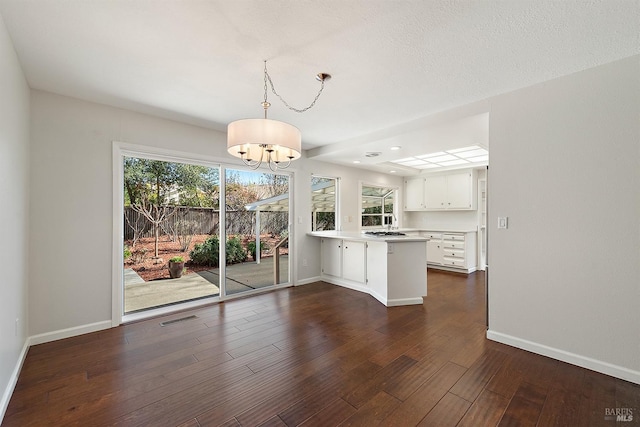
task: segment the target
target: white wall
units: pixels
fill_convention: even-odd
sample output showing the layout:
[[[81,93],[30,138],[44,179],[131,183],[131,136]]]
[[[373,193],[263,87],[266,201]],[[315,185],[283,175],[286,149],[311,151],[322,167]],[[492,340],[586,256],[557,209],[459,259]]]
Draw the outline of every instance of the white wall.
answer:
[[[489,174],[489,264],[490,268],[489,307],[490,337],[640,383],[640,55],[627,59],[496,97],[491,101],[490,132],[491,157]],[[496,216],[509,216],[508,230],[495,230]]]
[[[0,419],[1,421],[16,380],[16,375],[22,359],[27,337],[28,269],[28,223],[29,215],[28,194],[29,179],[28,175],[29,159],[29,89],[6,29],[4,21],[0,15],[0,197],[2,204],[0,211],[0,234],[2,241],[0,248],[0,258],[3,264],[0,282],[0,392],[2,396],[0,403]],[[16,331],[16,318],[19,323]]]
[[[31,336],[104,322],[111,319],[112,259],[112,140],[208,156],[236,166],[240,163],[226,153],[226,136],[220,132],[34,90],[32,100],[33,119],[31,197],[32,208],[31,277],[32,295],[30,308],[31,320]],[[345,229],[357,228],[358,180],[400,186],[400,178],[335,166],[320,162],[302,159],[295,162],[295,217],[293,223],[297,257],[294,273],[300,282],[320,275],[319,243],[304,234],[311,229],[310,196],[310,179],[312,173],[330,176],[341,176],[341,201],[344,215],[354,216],[354,222],[345,224]]]

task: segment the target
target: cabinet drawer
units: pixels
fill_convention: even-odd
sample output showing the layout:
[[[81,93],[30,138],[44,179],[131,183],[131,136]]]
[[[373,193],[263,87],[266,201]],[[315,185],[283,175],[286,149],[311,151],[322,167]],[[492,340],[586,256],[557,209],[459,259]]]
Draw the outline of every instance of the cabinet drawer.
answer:
[[[443,252],[445,257],[452,257],[459,258],[463,260],[464,260],[465,256],[465,250],[444,248]]]
[[[428,238],[432,240],[441,240],[442,238],[442,234],[438,233],[422,233],[422,236]]]
[[[463,267],[465,266],[465,262],[464,258],[446,256],[446,254],[443,260],[443,265],[446,265],[458,267]]]
[[[444,241],[443,244],[444,249],[460,249],[464,250],[465,248],[465,242],[455,241]]]
[[[444,240],[456,241],[460,241],[464,242],[466,236],[462,235],[448,234],[444,234],[443,237]]]

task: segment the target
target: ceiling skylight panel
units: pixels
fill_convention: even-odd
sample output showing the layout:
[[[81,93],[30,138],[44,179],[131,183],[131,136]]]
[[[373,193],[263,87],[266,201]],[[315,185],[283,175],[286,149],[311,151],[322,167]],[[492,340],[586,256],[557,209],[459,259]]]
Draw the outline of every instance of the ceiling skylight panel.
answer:
[[[410,160],[399,163],[400,164],[407,166],[413,166],[426,164],[427,163],[419,159],[413,159],[411,160]]]
[[[463,158],[467,158],[476,157],[488,154],[487,150],[480,148],[480,149],[462,152],[456,153],[456,156]]]
[[[420,169],[426,169],[442,167],[440,165],[431,163],[423,163],[425,164],[413,166],[415,167],[413,168]]]
[[[453,155],[446,154],[444,155],[435,157],[431,157],[427,159],[430,162],[437,163],[441,164],[442,162],[451,161],[459,159],[459,158]]]
[[[405,162],[417,160],[416,159],[415,157],[408,157],[410,158],[406,158],[395,160],[391,160],[392,163],[402,164]]]
[[[471,162],[484,162],[488,161],[489,156],[487,155],[483,155],[485,156],[470,157],[472,158],[465,159]]]
[[[471,146],[460,148],[449,150],[447,150],[447,153],[452,153],[450,154],[457,153],[474,150],[478,149],[481,149],[481,147],[476,145],[472,145],[474,146]]]
[[[422,159],[426,159],[429,161],[434,161],[430,158],[446,155],[447,153],[445,152],[438,152],[434,153],[416,156],[418,158]]]
[[[462,159],[455,159],[457,160],[452,160],[438,163],[442,166],[450,166],[464,164],[470,163],[466,160]]]

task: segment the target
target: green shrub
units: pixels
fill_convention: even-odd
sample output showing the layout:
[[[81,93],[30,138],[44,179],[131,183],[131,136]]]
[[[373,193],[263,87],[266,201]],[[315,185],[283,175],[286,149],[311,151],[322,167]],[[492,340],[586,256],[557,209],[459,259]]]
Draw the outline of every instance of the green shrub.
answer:
[[[175,256],[177,257],[173,257],[168,261],[175,263],[180,263],[184,262],[184,258],[181,256]]]
[[[217,236],[210,236],[201,244],[196,244],[189,255],[192,263],[199,265],[202,265],[214,267],[218,267],[219,259],[219,240]]]
[[[225,246],[226,252],[226,260],[227,264],[232,264],[246,261],[247,257],[247,253],[242,246],[240,239],[236,237],[231,237],[233,238],[228,239]]]
[[[189,255],[192,263],[194,264],[215,267],[219,267],[219,240],[217,236],[211,236],[205,240],[202,244],[196,244]],[[246,261],[247,257],[247,254],[240,241],[237,237],[233,237],[227,240],[225,247],[226,253],[226,263],[229,264],[237,263]]]
[[[249,241],[247,245],[247,249],[251,256],[255,261],[256,257],[256,242],[254,239],[253,241]],[[264,251],[269,249],[268,245],[263,241],[260,242],[260,247],[261,251]]]
[[[125,245],[124,248],[123,259],[126,260],[131,257],[132,254],[131,251],[127,245]]]

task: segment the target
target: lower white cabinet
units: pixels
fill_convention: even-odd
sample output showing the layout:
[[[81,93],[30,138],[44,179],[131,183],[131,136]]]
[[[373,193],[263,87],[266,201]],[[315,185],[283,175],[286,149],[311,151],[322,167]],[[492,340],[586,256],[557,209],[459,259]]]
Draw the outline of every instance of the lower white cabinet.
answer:
[[[342,277],[342,240],[338,239],[323,238],[321,241],[322,273],[328,275],[338,277]]]
[[[366,284],[366,242],[327,238],[321,238],[322,254],[322,274],[333,276],[361,284]]]
[[[422,235],[430,239],[427,245],[427,263],[429,267],[471,273],[477,269],[476,246],[476,232],[459,233],[445,232],[424,232]]]
[[[342,264],[343,266],[342,276],[344,279],[360,283],[366,283],[366,242],[360,242],[343,240]]]
[[[424,235],[430,239],[427,243],[427,264],[443,264],[443,258],[442,235],[438,233],[427,233]]]

